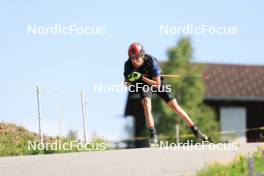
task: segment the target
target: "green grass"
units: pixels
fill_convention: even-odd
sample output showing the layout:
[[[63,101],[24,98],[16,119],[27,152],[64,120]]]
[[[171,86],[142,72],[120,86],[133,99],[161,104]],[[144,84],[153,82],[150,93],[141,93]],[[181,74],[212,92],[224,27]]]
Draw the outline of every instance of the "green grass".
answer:
[[[86,150],[79,150],[75,147],[74,147],[70,150],[65,150],[61,149],[55,150],[48,148],[43,149],[45,150],[40,150],[28,149],[28,141],[34,142],[38,141],[38,135],[35,133],[29,131],[25,128],[20,126],[16,126],[15,124],[7,123],[0,123],[0,156],[7,156],[28,155],[43,154],[62,153],[79,152],[88,151]],[[93,147],[89,148],[93,150],[87,150],[90,151],[96,151],[98,148],[94,146],[98,146],[95,144],[99,144],[104,143],[106,146],[105,150],[109,150],[110,148],[108,146],[106,141],[102,139],[98,138],[94,138],[89,144],[89,146],[93,146]],[[44,136],[44,143],[54,143],[59,138],[47,136]],[[62,138],[61,139],[61,144],[67,143],[69,144],[72,139]],[[77,143],[77,139],[73,140]]]
[[[249,175],[249,170],[248,157],[247,157],[243,155],[239,155],[241,156],[237,156],[232,162],[228,164],[214,163],[201,170],[197,175],[200,176],[234,176],[245,176]],[[259,149],[258,151],[252,154],[251,158],[253,159],[254,165],[254,175],[264,175],[264,149]]]
[[[0,123],[0,156],[4,156],[23,155],[34,154],[34,152],[28,151],[27,148],[27,141],[30,140],[36,140],[37,135],[34,133],[28,131],[23,127],[19,127],[13,124],[7,123]]]

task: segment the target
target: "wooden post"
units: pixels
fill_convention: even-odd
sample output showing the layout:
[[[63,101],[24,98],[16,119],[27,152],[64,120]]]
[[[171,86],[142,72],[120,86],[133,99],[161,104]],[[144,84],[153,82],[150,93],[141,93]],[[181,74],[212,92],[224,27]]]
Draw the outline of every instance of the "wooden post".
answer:
[[[87,115],[87,101],[85,99],[85,117],[86,127],[87,129],[87,120],[88,122]],[[88,143],[88,138],[87,133],[88,133],[86,128],[86,133],[87,131],[86,135],[86,139]]]
[[[180,140],[180,130],[179,127],[180,129],[178,121],[176,119],[176,142],[179,146]]]
[[[37,100],[38,114],[38,120],[39,134],[39,142],[42,143],[43,143],[42,133],[41,124],[41,117],[40,102],[40,93],[39,86],[37,86]]]
[[[64,113],[63,115],[64,105],[61,106],[61,112],[60,110],[61,114],[60,120],[59,131],[59,139],[61,138],[62,128],[63,128],[63,124],[64,116],[63,118]]]
[[[83,123],[83,127],[84,139],[84,143],[88,142],[87,141],[86,132],[87,129],[86,128],[86,123],[85,110],[83,97],[83,93],[81,90],[81,101],[82,109]]]

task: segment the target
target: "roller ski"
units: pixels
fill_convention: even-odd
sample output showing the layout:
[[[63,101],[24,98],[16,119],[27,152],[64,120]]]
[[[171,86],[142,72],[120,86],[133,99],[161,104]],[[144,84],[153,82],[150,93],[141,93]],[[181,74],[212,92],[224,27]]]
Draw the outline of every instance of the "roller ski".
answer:
[[[205,142],[214,143],[214,139],[210,137],[209,137],[203,133],[195,126],[194,126],[192,127],[191,128],[191,129],[193,133],[198,140],[198,141]]]
[[[159,146],[158,141],[158,136],[155,129],[151,129],[153,130],[150,130],[150,135],[149,144],[150,148],[157,147]]]

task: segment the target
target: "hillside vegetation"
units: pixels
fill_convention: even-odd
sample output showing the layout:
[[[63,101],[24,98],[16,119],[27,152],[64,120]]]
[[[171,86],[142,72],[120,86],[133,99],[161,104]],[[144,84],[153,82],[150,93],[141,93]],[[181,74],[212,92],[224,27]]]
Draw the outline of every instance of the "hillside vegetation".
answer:
[[[70,131],[68,136],[59,138],[60,137],[43,136],[43,144],[44,148],[39,148],[37,147],[33,149],[29,147],[29,141],[37,146],[39,145],[38,138],[38,134],[35,133],[28,130],[24,127],[15,125],[16,124],[2,122],[0,125],[0,156],[6,156],[29,155],[40,154],[63,153],[73,152],[90,151],[100,151],[110,149],[105,140],[97,137],[94,137],[92,141],[82,146],[86,146],[86,148],[81,148],[81,149],[76,146],[67,149],[58,147],[55,149],[49,146],[47,148],[46,144],[56,144],[52,146],[60,146],[74,142],[74,144],[84,144],[77,137],[77,132]]]
[[[20,126],[16,126],[15,124],[9,123],[2,123],[4,122],[0,123],[0,156],[9,156],[18,155],[35,154],[27,150],[27,142],[30,141],[36,141],[37,139],[37,134],[29,131],[24,127]]]

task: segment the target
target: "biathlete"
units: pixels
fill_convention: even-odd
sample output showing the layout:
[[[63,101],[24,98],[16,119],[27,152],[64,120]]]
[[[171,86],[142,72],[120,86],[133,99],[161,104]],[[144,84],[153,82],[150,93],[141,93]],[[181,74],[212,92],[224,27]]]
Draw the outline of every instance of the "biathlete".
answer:
[[[153,117],[151,110],[151,99],[154,93],[161,97],[172,111],[173,111],[186,122],[188,126],[196,137],[200,140],[212,142],[210,138],[199,130],[185,111],[181,107],[177,102],[177,101],[170,89],[169,90],[164,81],[164,77],[161,76],[161,70],[159,66],[156,58],[146,53],[143,47],[140,43],[135,42],[130,45],[128,51],[128,59],[124,65],[124,71],[125,83],[129,86],[133,85],[133,90],[130,89],[130,91],[139,93],[143,107],[147,126],[150,133],[150,144],[158,144],[158,137],[157,132],[155,128]]]

